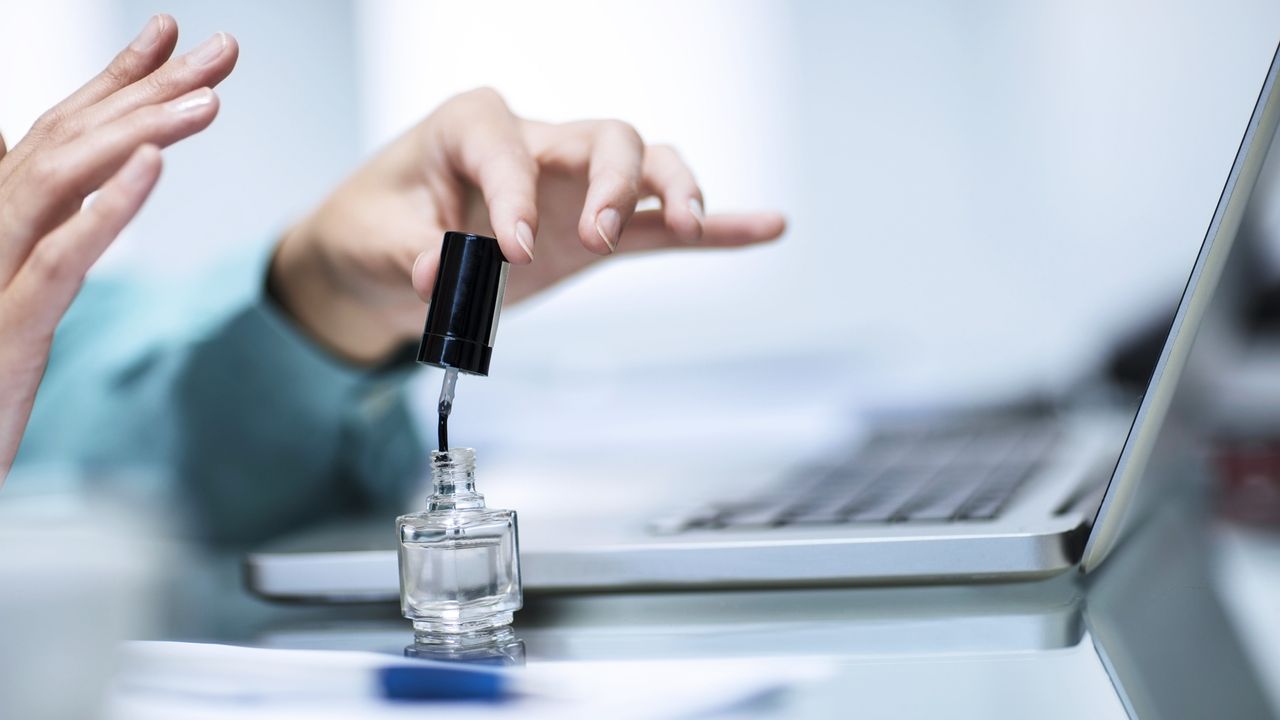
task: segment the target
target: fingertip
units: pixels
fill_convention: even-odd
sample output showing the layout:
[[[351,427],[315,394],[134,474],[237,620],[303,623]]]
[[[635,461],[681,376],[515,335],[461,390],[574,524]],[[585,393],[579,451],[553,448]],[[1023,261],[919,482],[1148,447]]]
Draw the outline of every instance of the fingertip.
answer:
[[[516,238],[513,232],[501,233],[495,233],[504,259],[509,263],[513,265],[526,265],[532,263],[532,258],[529,253]]]
[[[124,57],[127,52],[131,51],[141,58],[149,58],[163,50],[165,56],[172,52],[176,39],[174,31],[176,26],[172,17],[165,14],[156,14],[149,17],[138,34],[126,47],[120,57]]]
[[[612,251],[609,246],[603,239],[594,219],[591,215],[584,213],[580,219],[577,231],[580,244],[588,251],[596,255],[603,256],[611,255]]]
[[[189,67],[201,77],[203,83],[209,86],[218,85],[230,75],[238,62],[239,48],[237,39],[227,32],[220,31],[214,33],[210,38],[186,53],[184,57]]]
[[[524,256],[517,264],[524,264],[528,262],[532,262],[534,256],[535,234],[533,229],[528,221],[521,219],[515,223],[514,238]]]
[[[781,213],[770,212],[764,213],[730,214],[718,214],[707,217],[704,235],[704,242],[711,246],[722,247],[730,247],[767,242],[778,238],[786,229],[786,219]]]
[[[787,219],[783,214],[774,212],[765,214],[761,224],[762,236],[766,239],[774,239],[781,236],[786,230],[787,226]]]
[[[605,256],[612,254],[616,251],[622,234],[623,222],[622,214],[615,208],[606,206],[594,212],[590,210],[585,211],[579,222],[579,237],[584,247],[595,254]]]
[[[219,95],[211,88],[207,88],[210,97],[209,104],[210,108],[209,113],[211,122],[217,116],[221,108],[221,100]]]
[[[488,201],[490,226],[506,260],[511,264],[522,265],[532,262],[535,247],[538,218],[535,202],[522,191],[493,192],[494,199]]]
[[[176,19],[171,15],[167,13],[159,13],[154,16],[156,20],[160,25],[160,45],[165,48],[165,56],[170,55],[176,47],[178,35],[178,25]]]
[[[531,225],[526,220],[510,218],[506,213],[496,213],[502,216],[501,220],[491,217],[490,223],[505,260],[514,265],[524,265],[532,262],[534,245],[534,232]]]
[[[201,87],[168,102],[165,107],[169,112],[179,117],[188,126],[193,124],[201,128],[206,127],[215,119],[220,109],[220,99],[216,92],[210,87]]]
[[[227,32],[220,31],[218,34],[222,36],[225,44],[224,52],[226,57],[230,58],[232,65],[238,60],[239,48],[238,41],[235,36]]]

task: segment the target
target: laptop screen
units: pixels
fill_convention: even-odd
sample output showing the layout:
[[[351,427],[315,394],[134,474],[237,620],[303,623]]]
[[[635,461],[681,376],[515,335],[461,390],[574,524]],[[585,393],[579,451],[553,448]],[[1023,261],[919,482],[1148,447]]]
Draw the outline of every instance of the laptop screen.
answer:
[[[1280,173],[1280,161],[1266,161],[1280,115],[1280,103],[1273,89],[1280,69],[1280,49],[1276,51],[1261,83],[1261,88],[1200,249],[1157,358],[1102,503],[1097,512],[1081,564],[1085,572],[1098,565],[1115,545],[1136,508],[1141,507],[1144,484],[1150,493],[1157,483],[1143,482],[1146,472],[1153,465],[1160,435],[1174,401],[1176,388],[1192,349],[1193,341],[1205,316],[1239,230],[1253,199],[1253,192],[1263,172]],[[1266,199],[1259,197],[1254,209]]]
[[[1218,203],[1275,49],[1280,10],[1240,14],[1191,2],[1167,8],[1156,27],[1141,9],[1099,3],[956,9],[949,3],[760,3],[720,19],[734,28],[711,54],[724,62],[698,65],[698,93],[680,114],[667,105],[636,107],[644,133],[668,137],[687,154],[706,190],[708,211],[779,207],[790,222],[781,242],[732,253],[666,253],[608,266],[576,279],[503,322],[499,367],[486,382],[467,386],[467,411],[455,419],[457,435],[479,446],[489,442],[528,464],[652,462],[652,447],[689,462],[660,470],[693,484],[712,484],[730,463],[754,470],[832,456],[856,441],[847,428],[881,409],[981,406],[1035,395],[1073,401],[1114,366],[1115,347],[1142,330],[1152,330],[1154,352],[1138,353],[1111,398],[1135,417]],[[433,376],[419,392],[422,416],[430,421],[439,380]],[[1117,455],[1132,422],[1124,422],[1110,437]],[[531,427],[516,405],[536,407],[542,420]]]

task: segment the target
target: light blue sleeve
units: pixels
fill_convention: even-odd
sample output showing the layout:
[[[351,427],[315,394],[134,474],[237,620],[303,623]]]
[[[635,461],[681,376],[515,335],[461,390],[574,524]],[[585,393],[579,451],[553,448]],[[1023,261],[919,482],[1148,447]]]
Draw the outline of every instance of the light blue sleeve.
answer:
[[[90,279],[56,334],[51,358],[11,479],[21,483],[25,469],[59,466],[101,483],[140,486],[124,490],[160,494],[177,502],[186,522],[201,538],[221,544],[244,545],[341,513],[396,512],[421,478],[426,452],[406,407],[404,388],[414,363],[406,357],[378,372],[345,366],[303,337],[266,294],[264,278],[271,248],[260,248],[190,282],[169,286],[121,279]]]

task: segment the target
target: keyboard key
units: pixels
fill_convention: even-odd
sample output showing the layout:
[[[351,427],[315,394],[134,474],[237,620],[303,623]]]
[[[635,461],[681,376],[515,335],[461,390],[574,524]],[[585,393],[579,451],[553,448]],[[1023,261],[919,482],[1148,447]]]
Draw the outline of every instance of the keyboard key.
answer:
[[[969,471],[965,472],[944,471],[930,485],[926,490],[912,497],[899,510],[892,519],[899,521],[942,521],[950,519],[956,515],[962,505],[986,479],[986,473]]]
[[[1008,498],[1008,495],[985,494],[967,504],[956,516],[958,519],[969,520],[989,520],[994,519],[999,510],[1003,507]]]
[[[907,500],[931,480],[932,475],[918,472],[902,472],[890,471],[883,474],[856,496],[852,502],[844,508],[850,522],[879,522],[888,521]]]
[[[978,520],[993,519],[1017,490],[1030,475],[1028,470],[1014,473],[1005,471],[998,471],[979,488],[972,497],[966,501],[957,514],[959,519]]]
[[[783,517],[782,524],[787,525],[826,525],[841,524],[846,521],[846,515],[841,505],[833,504],[817,504],[795,509]]]
[[[711,527],[714,523],[719,514],[714,508],[699,508],[694,510],[673,514],[659,518],[649,523],[649,530],[654,533],[662,535],[678,533],[697,528]]]
[[[842,467],[826,464],[810,464],[797,469],[788,474],[778,485],[789,490],[791,495],[806,495],[820,491],[830,485],[839,482],[838,475],[846,470]]]
[[[761,505],[753,508],[746,508],[739,511],[726,513],[719,518],[720,522],[729,527],[766,527],[780,524],[782,517],[786,510],[786,506],[778,505]]]

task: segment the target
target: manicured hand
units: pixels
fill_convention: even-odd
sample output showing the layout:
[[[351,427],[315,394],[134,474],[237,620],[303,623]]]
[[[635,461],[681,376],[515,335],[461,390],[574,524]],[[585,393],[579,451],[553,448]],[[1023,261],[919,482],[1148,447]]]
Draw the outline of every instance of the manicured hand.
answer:
[[[614,120],[548,124],[514,116],[497,92],[481,89],[455,97],[377,155],[283,237],[272,265],[270,282],[277,298],[308,333],[339,355],[357,362],[376,363],[403,343],[419,337],[438,262],[439,243],[445,230],[460,230],[496,236],[512,267],[505,298],[516,303],[612,254],[677,247],[733,247],[770,240],[782,234],[785,222],[779,214],[704,215],[702,193],[690,169],[670,146],[647,145],[630,125]],[[659,210],[635,212],[638,200],[654,195],[662,202]]]
[[[47,361],[55,328],[77,293],[90,267],[139,210],[160,176],[162,148],[205,129],[218,112],[218,99],[210,88],[226,78],[235,65],[238,51],[234,38],[219,32],[185,55],[170,59],[177,42],[177,24],[169,15],[151,17],[139,36],[115,57],[102,73],[42,116],[23,140],[9,150],[0,137],[0,483],[4,481],[16,453]],[[86,196],[96,192],[94,200],[85,206]]]

